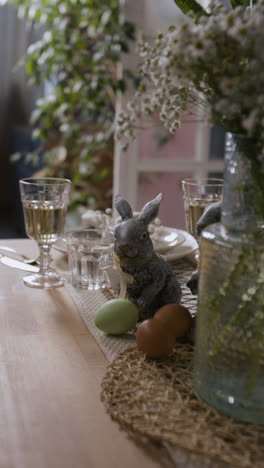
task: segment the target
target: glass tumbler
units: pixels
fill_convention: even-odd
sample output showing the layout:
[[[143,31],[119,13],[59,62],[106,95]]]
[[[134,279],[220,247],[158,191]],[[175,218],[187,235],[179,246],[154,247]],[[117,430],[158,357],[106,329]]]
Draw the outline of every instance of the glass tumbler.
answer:
[[[77,288],[92,290],[102,289],[108,287],[108,282],[106,272],[107,267],[113,265],[112,251],[113,243],[113,237],[109,231],[94,229],[87,229],[83,230],[77,230],[69,232],[65,236],[67,244],[69,267],[72,284]]]

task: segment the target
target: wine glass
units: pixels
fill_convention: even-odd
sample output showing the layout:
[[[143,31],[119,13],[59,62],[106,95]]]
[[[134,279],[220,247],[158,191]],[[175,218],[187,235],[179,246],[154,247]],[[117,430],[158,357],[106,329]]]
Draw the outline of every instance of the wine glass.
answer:
[[[28,237],[35,240],[38,244],[40,252],[38,260],[39,266],[39,272],[34,274],[29,275],[23,278],[25,285],[36,288],[46,288],[63,286],[63,281],[59,274],[50,266],[52,259],[50,255],[50,250],[53,243],[63,235],[66,214],[69,200],[71,185],[71,181],[66,179],[52,178],[45,177],[41,178],[32,178],[20,179],[19,184],[24,216],[25,228]]]
[[[187,231],[195,238],[199,245],[199,238],[197,230],[197,223],[200,218],[207,207],[210,204],[221,201],[223,188],[223,179],[213,178],[189,178],[181,181],[183,194],[185,217]],[[199,264],[199,247],[193,255],[193,259],[198,266]]]

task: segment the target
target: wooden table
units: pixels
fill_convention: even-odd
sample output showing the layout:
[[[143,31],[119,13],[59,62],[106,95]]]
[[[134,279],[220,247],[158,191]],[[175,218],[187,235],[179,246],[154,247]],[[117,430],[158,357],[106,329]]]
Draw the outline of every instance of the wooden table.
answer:
[[[135,468],[151,468],[164,466],[152,447],[148,453],[128,438],[108,416],[100,400],[100,386],[107,364],[105,357],[87,329],[67,292],[64,288],[40,290],[24,286],[22,279],[26,272],[9,268],[0,263],[0,440],[0,468]],[[18,248],[22,252],[27,252],[31,240],[1,240],[1,244]]]

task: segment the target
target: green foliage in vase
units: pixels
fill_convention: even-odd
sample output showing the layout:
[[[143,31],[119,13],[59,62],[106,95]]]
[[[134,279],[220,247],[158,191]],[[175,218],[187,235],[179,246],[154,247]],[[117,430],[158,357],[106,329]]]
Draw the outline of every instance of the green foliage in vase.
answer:
[[[30,83],[36,86],[44,82],[48,83],[51,91],[36,102],[36,107],[32,114],[33,136],[43,142],[45,146],[44,160],[46,167],[46,174],[58,177],[67,177],[73,181],[74,190],[72,207],[81,203],[103,209],[111,204],[113,153],[113,138],[115,126],[116,96],[126,89],[126,81],[124,77],[133,76],[129,71],[120,74],[120,62],[122,54],[128,52],[130,41],[134,41],[134,25],[124,20],[122,13],[122,3],[118,0],[40,0],[9,0],[9,3],[17,6],[19,17],[25,17],[30,22],[40,26],[40,39],[29,47],[23,61]],[[38,157],[35,152],[31,158]]]

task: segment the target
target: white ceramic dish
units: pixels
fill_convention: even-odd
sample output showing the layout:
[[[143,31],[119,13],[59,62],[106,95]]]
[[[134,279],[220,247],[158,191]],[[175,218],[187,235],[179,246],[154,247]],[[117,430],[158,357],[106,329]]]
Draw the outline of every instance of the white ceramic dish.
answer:
[[[172,228],[167,227],[163,226],[159,226],[154,232],[151,236],[153,243],[154,248],[156,252],[162,253],[167,251],[173,247],[175,247],[181,245],[185,240],[185,234],[182,232],[178,230],[172,230]]]
[[[175,231],[178,233],[182,233],[185,237],[185,239],[183,243],[169,249],[163,254],[162,254],[167,261],[173,261],[177,259],[179,259],[191,254],[197,250],[198,248],[198,244],[194,237],[190,235],[187,231],[171,228],[170,227],[171,231]]]

